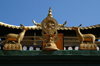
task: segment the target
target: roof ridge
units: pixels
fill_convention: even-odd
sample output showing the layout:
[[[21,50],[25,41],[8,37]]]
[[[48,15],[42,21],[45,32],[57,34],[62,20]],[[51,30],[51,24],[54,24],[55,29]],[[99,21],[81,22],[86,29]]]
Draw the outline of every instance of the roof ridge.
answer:
[[[0,22],[0,26],[9,27],[7,28],[12,28],[15,29],[13,28],[20,29],[20,26],[13,25],[7,24],[3,22]],[[100,27],[100,24],[96,24],[98,25],[87,26],[85,27],[81,27],[82,30],[86,29],[90,29]],[[41,27],[37,26],[33,25],[35,26],[26,26],[24,27],[29,27],[29,30],[33,29],[32,30],[38,29],[36,30],[39,30],[40,29],[41,31]],[[72,27],[65,26],[63,27],[58,27],[58,30],[72,30]]]

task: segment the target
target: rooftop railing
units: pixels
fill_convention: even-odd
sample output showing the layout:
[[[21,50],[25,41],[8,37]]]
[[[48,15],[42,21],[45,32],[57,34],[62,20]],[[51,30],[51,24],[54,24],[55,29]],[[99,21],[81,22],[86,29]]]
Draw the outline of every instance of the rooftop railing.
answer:
[[[27,50],[41,50],[42,48],[43,43],[42,36],[25,36],[21,43],[23,47],[23,51],[25,48],[26,46],[27,48]],[[64,36],[63,40],[65,40],[63,42],[64,46],[64,50],[78,50],[78,48],[80,44],[80,43],[77,37],[75,36]],[[3,47],[6,42],[6,37],[2,36],[0,36],[0,46],[1,48],[0,49],[3,50]],[[96,41],[94,42],[99,46],[97,47],[99,51],[100,41],[100,37],[96,37]]]

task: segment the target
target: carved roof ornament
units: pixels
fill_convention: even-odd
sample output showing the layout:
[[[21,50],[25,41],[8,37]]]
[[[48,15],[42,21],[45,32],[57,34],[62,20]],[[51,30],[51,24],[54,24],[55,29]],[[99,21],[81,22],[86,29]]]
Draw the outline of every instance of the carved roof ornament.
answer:
[[[48,16],[42,21],[41,26],[43,31],[48,35],[53,35],[55,31],[56,31],[58,26],[58,22],[52,17],[51,8],[50,6]]]
[[[51,12],[51,7],[49,8],[49,12],[47,17],[42,21],[41,26],[43,31],[42,31],[43,40],[46,42],[45,46],[43,47],[43,50],[59,50],[54,42],[55,40],[54,39],[57,38],[58,33],[57,33],[58,22],[53,17]],[[47,36],[45,36],[45,33],[47,34]],[[56,34],[54,35],[54,33]],[[46,32],[44,33],[44,32]],[[49,36],[47,37],[47,36]],[[46,39],[46,41],[45,40]],[[55,32],[56,32],[56,33]],[[53,35],[54,35],[54,36]],[[57,40],[57,39],[56,40]]]
[[[50,6],[49,11],[48,17],[53,17],[51,8]]]

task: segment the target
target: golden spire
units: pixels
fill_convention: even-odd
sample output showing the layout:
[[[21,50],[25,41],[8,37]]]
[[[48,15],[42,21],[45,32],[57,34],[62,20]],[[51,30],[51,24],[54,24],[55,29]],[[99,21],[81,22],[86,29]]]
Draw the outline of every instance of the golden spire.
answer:
[[[50,17],[54,17],[52,15],[51,6],[49,9],[49,13],[48,16]]]

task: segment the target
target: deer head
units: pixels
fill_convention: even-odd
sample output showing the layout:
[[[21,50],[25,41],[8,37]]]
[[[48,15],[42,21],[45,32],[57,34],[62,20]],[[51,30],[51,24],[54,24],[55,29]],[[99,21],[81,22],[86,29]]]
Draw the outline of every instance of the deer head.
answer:
[[[78,27],[74,27],[73,25],[72,29],[77,30],[79,29],[77,28],[80,28],[82,24],[81,23]]]
[[[29,28],[28,26],[27,29],[24,25],[20,24],[20,28],[23,30],[28,30]]]

